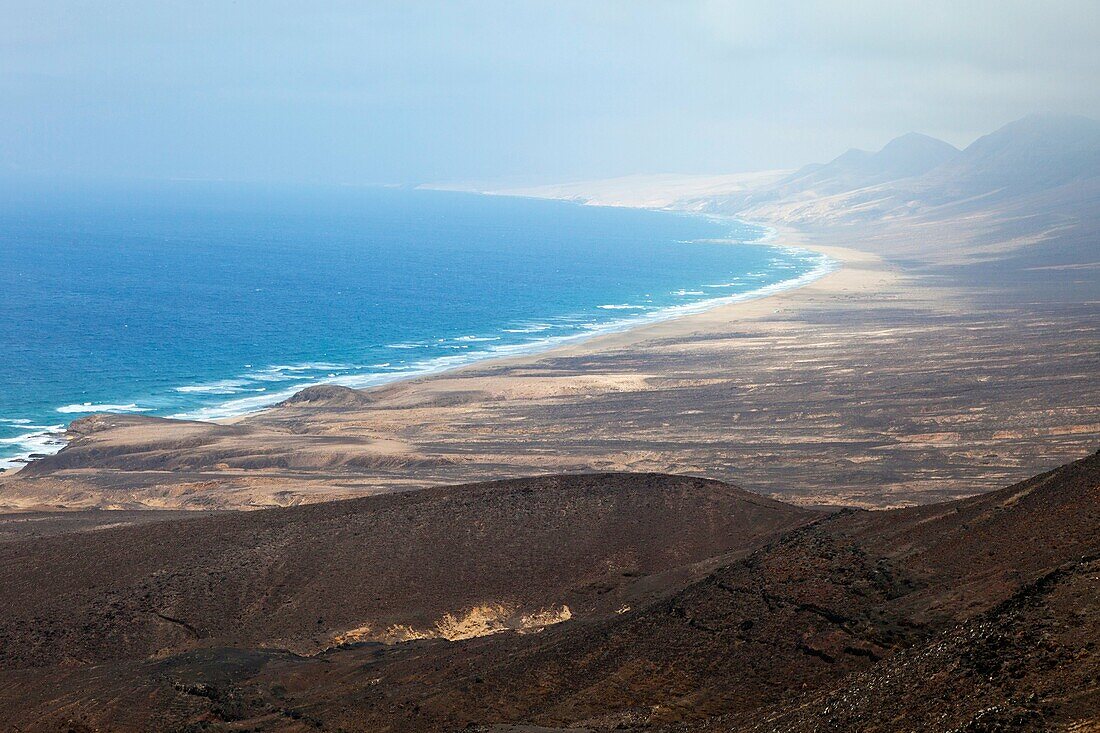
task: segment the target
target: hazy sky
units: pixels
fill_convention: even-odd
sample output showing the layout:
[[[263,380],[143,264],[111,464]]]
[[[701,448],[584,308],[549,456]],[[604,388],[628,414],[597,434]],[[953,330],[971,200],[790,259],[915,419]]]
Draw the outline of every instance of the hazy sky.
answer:
[[[348,183],[501,180],[540,182],[647,172],[728,172],[793,166],[830,158],[851,146],[874,148],[911,129],[961,144],[1032,111],[1076,112],[1100,118],[1100,0],[1008,0],[656,2],[630,1],[386,2],[143,0],[0,0],[0,175],[224,179]]]

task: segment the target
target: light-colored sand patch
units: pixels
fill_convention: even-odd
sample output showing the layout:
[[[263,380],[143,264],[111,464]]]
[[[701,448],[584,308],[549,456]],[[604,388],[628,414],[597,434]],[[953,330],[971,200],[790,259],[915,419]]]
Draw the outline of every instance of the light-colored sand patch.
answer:
[[[470,609],[461,615],[446,613],[431,628],[418,628],[404,624],[393,624],[387,627],[382,627],[369,623],[335,635],[332,641],[334,646],[365,642],[377,642],[393,644],[422,639],[445,639],[449,641],[457,641],[509,631],[524,633],[537,632],[548,626],[572,619],[572,613],[567,605],[543,609],[528,613],[521,613],[515,608],[500,604],[484,604]]]
[[[896,440],[902,443],[918,443],[937,444],[941,445],[946,444],[954,444],[960,442],[962,436],[957,432],[932,432],[930,433],[915,433],[896,436]]]
[[[506,379],[499,379],[488,383],[483,379],[440,378],[432,386],[432,391],[442,394],[477,389],[483,392],[486,400],[540,399],[581,394],[601,394],[642,391],[648,388],[648,381],[652,375],[642,374],[592,374],[560,376],[549,375],[527,376],[510,376]]]

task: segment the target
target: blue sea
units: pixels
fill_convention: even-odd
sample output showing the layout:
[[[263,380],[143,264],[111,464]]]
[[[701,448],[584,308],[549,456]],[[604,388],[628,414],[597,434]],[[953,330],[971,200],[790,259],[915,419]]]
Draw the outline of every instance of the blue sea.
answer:
[[[326,382],[365,387],[498,356],[537,351],[565,342],[795,286],[825,272],[831,264],[819,254],[778,246],[761,226],[686,214],[578,205],[565,202],[393,188],[283,188],[204,183],[130,185],[3,187],[0,211],[0,466],[16,466],[30,454],[57,451],[67,422],[93,412],[136,413],[204,420],[244,414],[279,401],[308,385]]]

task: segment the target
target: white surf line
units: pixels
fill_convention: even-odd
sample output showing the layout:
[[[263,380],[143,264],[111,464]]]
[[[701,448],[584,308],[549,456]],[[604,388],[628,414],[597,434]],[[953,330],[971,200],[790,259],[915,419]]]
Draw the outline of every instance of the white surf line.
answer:
[[[494,359],[540,354],[561,346],[579,343],[610,333],[619,333],[643,326],[705,312],[725,305],[752,300],[803,287],[839,269],[840,263],[824,254],[793,246],[769,243],[764,246],[774,247],[818,262],[813,269],[798,276],[740,293],[658,308],[651,311],[593,326],[588,331],[513,344],[495,345],[482,350],[436,357],[412,363],[406,370],[356,375],[345,375],[297,384],[282,391],[227,402],[169,416],[178,419],[212,421],[250,414],[264,410],[309,386],[332,384],[362,389],[411,379],[437,375],[451,370]],[[728,240],[733,247],[739,244],[760,244],[759,240],[744,241]],[[766,237],[775,231],[761,226],[767,230]]]
[[[752,300],[803,287],[840,268],[840,263],[824,254],[794,246],[775,243],[779,231],[772,227],[727,216],[689,212],[674,212],[687,216],[700,216],[723,223],[733,222],[761,229],[761,236],[751,240],[712,240],[734,246],[746,244],[773,247],[802,258],[816,260],[818,265],[802,275],[740,293],[656,308],[642,312],[631,310],[632,316],[590,326],[586,331],[513,344],[499,344],[480,350],[436,357],[412,363],[405,369],[364,374],[331,376],[311,381],[307,377],[298,383],[279,391],[268,392],[169,415],[173,419],[213,421],[257,413],[292,396],[306,387],[327,384],[333,384],[362,389],[433,375],[493,359],[540,354],[561,346],[579,343],[601,336],[705,312],[725,305]],[[292,379],[291,374],[321,366],[321,363],[270,367],[257,373],[269,372],[277,380],[276,374]],[[123,405],[99,405],[114,411],[136,412],[148,410],[131,403]],[[86,403],[58,408],[58,412],[91,412],[92,405]],[[61,445],[53,448],[33,452],[54,453],[64,445],[62,440]],[[391,348],[408,348],[416,345],[403,343],[390,345]],[[454,340],[476,341],[478,337],[460,337]],[[327,367],[346,367],[350,365],[323,363]]]

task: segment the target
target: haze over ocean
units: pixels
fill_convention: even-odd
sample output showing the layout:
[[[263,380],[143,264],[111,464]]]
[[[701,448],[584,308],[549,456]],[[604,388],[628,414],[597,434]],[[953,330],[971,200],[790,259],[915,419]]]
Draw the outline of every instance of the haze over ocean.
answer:
[[[784,287],[827,266],[820,255],[757,242],[766,230],[745,223],[663,212],[580,206],[572,203],[401,189],[302,189],[178,183],[128,187],[33,191],[5,196],[0,224],[0,332],[7,334],[0,369],[0,460],[53,450],[61,445],[55,432],[82,415],[102,410],[209,419],[255,411],[313,383],[334,382],[361,387],[493,356],[536,350],[569,339],[706,307],[715,300]]]

